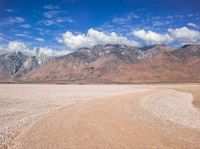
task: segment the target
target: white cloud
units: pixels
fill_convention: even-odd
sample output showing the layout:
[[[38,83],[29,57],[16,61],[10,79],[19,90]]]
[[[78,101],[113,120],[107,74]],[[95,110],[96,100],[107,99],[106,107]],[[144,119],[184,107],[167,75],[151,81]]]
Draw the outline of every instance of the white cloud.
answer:
[[[63,22],[73,23],[76,21],[70,17],[67,17],[63,18],[59,17],[54,20],[58,23],[65,23]]]
[[[165,23],[163,21],[159,21],[157,20],[152,22],[153,24],[152,25],[156,27],[161,26]]]
[[[0,26],[7,25],[19,24],[25,22],[25,19],[21,17],[7,17],[9,18],[2,19],[1,23],[0,21]]]
[[[23,24],[21,25],[20,26],[20,27],[25,28],[29,28],[33,27],[29,24]]]
[[[160,34],[149,30],[147,31],[143,30],[139,30],[137,31],[132,32],[133,35],[138,38],[142,40],[147,44],[155,44],[168,43],[174,40],[167,34]]]
[[[21,23],[25,22],[25,19],[21,17],[9,17],[6,22],[7,22],[7,24]]]
[[[156,44],[167,43],[176,42],[183,45],[184,44],[199,44],[200,42],[200,32],[196,30],[192,30],[186,27],[182,27],[180,28],[172,29],[168,29],[168,33],[165,34],[161,34],[151,31],[140,30],[132,32],[133,35],[138,38],[142,40],[147,44]]]
[[[100,44],[102,45],[109,44],[123,44],[135,47],[139,46],[139,43],[133,40],[126,39],[128,38],[126,37],[117,35],[115,32],[110,33],[106,33],[98,31],[92,28],[88,30],[87,34],[81,34],[75,35],[71,32],[67,31],[67,32],[63,34],[62,38],[57,41],[64,43],[67,47],[71,49],[75,49],[83,47],[89,47]]]
[[[66,22],[71,23],[75,22],[75,20],[68,16],[67,17],[65,13],[66,13],[65,11],[55,10],[49,10],[51,11],[47,11],[43,13],[43,14],[46,19],[41,21],[43,22],[43,23],[48,26],[49,25],[53,25],[61,23],[65,23]],[[66,17],[58,17],[60,16],[64,16]]]
[[[46,41],[42,38],[35,38],[36,41],[42,42]]]
[[[12,9],[5,9],[5,11],[10,13],[15,11]]]
[[[61,11],[52,10],[50,11],[44,12],[44,17],[48,18],[49,19],[56,17],[60,12]]]
[[[14,41],[12,41],[8,43],[6,50],[8,52],[22,52],[26,54],[33,54],[25,43]]]
[[[54,25],[57,23],[51,20],[42,20],[42,21],[41,24],[42,22],[45,26],[49,26]]]
[[[59,6],[54,6],[56,5],[47,4],[49,5],[45,5],[44,8],[45,9],[51,10],[55,9],[59,9]]]
[[[191,23],[186,24],[190,27],[197,28],[199,27],[195,24],[190,22]]]
[[[34,55],[46,55],[52,57],[56,56],[60,56],[65,55],[69,53],[70,52],[66,50],[62,50],[60,51],[54,50],[48,47],[36,47],[34,48],[33,49]]]
[[[43,12],[43,15],[45,19],[44,19],[40,21],[38,21],[46,26],[55,25],[59,25],[61,23],[72,23],[76,21],[69,16],[67,16],[67,12],[63,10],[60,10],[58,6],[48,5],[43,8],[47,9]],[[61,16],[63,17],[60,17]]]
[[[123,17],[115,17],[112,19],[112,23],[119,24],[120,25],[124,25],[128,23],[130,21],[134,19],[138,19],[139,17],[139,16],[132,12],[133,13],[129,13]]]
[[[200,32],[195,30],[188,29],[187,27],[181,27],[183,28],[169,29],[168,30],[168,31],[171,37],[175,40],[181,42],[185,44],[193,43],[195,44],[199,44],[200,42]]]
[[[30,38],[30,36],[26,33],[16,33],[15,36],[19,37],[23,37]]]
[[[59,25],[61,23],[66,23],[64,22],[73,23],[76,21],[69,17],[65,18],[57,18],[53,19],[55,18],[51,19],[45,19],[40,21],[39,23],[45,25],[46,26]]]
[[[28,55],[42,55],[40,54],[46,55],[51,57],[54,56],[59,56],[64,55],[69,53],[69,51],[65,50],[60,51],[51,49],[52,48],[46,47],[31,47],[28,45],[24,43],[15,41],[10,41],[6,47],[4,48],[4,52],[21,52]]]

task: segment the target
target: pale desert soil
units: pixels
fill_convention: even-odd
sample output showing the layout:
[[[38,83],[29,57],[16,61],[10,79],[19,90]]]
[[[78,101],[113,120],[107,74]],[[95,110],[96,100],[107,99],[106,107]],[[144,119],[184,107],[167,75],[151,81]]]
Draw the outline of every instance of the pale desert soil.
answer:
[[[55,110],[60,108],[69,106],[79,102],[85,101],[93,99],[97,97],[101,97],[110,95],[126,93],[135,92],[146,89],[150,88],[152,87],[139,86],[123,85],[36,85],[14,84],[0,84],[0,146],[7,142],[10,138],[14,136],[21,127],[29,123],[34,119],[35,119],[40,115],[47,112]]]
[[[154,94],[144,97],[143,102],[144,107],[150,112],[157,116],[161,118],[163,118],[182,125],[193,128],[200,129],[200,110],[194,107],[192,103],[193,101],[193,97],[191,93],[179,92],[172,90],[165,90]]]
[[[23,128],[18,135],[11,139],[9,143],[6,147],[19,149],[36,148],[60,148],[58,149],[67,148],[73,149],[120,148],[128,149],[137,148],[196,148],[200,148],[200,110],[192,104],[193,100],[199,101],[199,98],[193,99],[193,94],[189,93],[193,90],[200,90],[200,85],[196,84],[177,84],[175,85],[132,85],[88,86],[76,87],[72,86],[71,94],[76,94],[80,97],[81,93],[84,89],[89,90],[89,93],[81,99],[86,99],[82,102],[73,102],[74,104],[67,102],[60,102],[60,107],[64,106],[64,108],[56,110],[51,110],[40,117],[28,126]],[[65,96],[69,96],[69,92],[63,94],[62,99],[65,101]],[[54,95],[51,93],[46,93],[43,98],[48,95]],[[67,86],[63,86],[57,90],[61,90]],[[57,105],[55,101],[52,101],[52,105]],[[177,92],[182,89],[186,92]],[[90,92],[94,96],[88,96]],[[47,104],[48,99],[43,105]],[[196,93],[194,97],[198,97]],[[55,92],[52,87],[52,92]],[[187,87],[190,92],[187,92]],[[88,97],[93,100],[88,100]],[[30,102],[25,105],[28,106]],[[70,104],[71,106],[65,107]],[[39,107],[38,109],[43,109]],[[56,98],[51,99],[55,100]]]
[[[187,86],[189,85],[169,85],[165,86],[165,88],[172,89],[182,92],[188,92],[192,94],[193,96],[193,105],[198,108],[200,108],[200,86],[198,84],[195,84],[191,85]]]

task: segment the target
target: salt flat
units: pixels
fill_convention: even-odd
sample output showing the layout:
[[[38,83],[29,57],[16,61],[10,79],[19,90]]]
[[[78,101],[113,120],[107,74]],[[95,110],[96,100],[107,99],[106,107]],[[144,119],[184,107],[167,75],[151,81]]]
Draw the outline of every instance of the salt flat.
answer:
[[[0,143],[6,140],[9,136],[11,134],[17,129],[18,129],[25,124],[35,118],[39,115],[43,113],[51,111],[59,108],[64,107],[83,101],[93,99],[97,97],[101,97],[110,95],[126,93],[134,92],[150,88],[148,87],[144,87],[128,85],[41,85],[19,84],[1,84],[0,87]]]
[[[137,85],[21,85],[6,85],[2,84],[0,87],[0,123],[1,143],[2,147],[7,147],[20,149],[21,148],[100,148],[200,148],[200,128],[199,124],[200,118],[198,104],[193,105],[193,103],[199,103],[199,96],[200,84],[165,84]]]

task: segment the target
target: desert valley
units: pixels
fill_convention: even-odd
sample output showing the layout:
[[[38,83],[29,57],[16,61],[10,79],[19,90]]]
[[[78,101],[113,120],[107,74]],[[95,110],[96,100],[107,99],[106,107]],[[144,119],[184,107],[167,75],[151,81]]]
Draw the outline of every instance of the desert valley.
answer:
[[[5,53],[0,56],[1,75],[0,96],[0,148],[6,148],[26,149],[29,148],[86,148],[183,148],[200,148],[200,142],[200,68],[200,45],[186,45],[179,48],[174,48],[162,45],[156,45],[137,49],[122,45],[113,45],[94,46],[93,48],[82,48],[69,54],[59,57],[48,57],[44,55],[36,56],[32,56],[19,52]]]
[[[0,149],[200,149],[200,20],[200,0],[33,0],[0,0]]]
[[[200,91],[200,84],[174,84],[140,85],[33,85],[29,84],[25,85],[19,84],[14,85],[10,84],[0,86],[1,92],[0,96],[1,106],[0,104],[1,113],[0,117],[1,123],[0,132],[1,130],[1,148],[21,148],[25,149],[30,148],[112,148],[200,148]],[[8,91],[13,93],[8,95]]]

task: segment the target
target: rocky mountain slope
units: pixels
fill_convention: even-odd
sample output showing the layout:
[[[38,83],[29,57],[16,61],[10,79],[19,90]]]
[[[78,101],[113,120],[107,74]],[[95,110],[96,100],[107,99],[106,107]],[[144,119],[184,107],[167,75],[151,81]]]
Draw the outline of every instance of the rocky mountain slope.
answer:
[[[157,45],[144,47],[136,49],[125,45],[113,45],[110,44],[106,45],[98,45],[91,48],[81,48],[70,54],[55,58],[50,58],[44,55],[29,56],[20,52],[12,53],[8,53],[0,55],[0,82],[9,81],[38,82],[81,82],[85,83],[92,82],[114,82],[123,83],[146,82],[200,82],[200,45],[186,45],[177,49],[163,45]]]
[[[134,63],[130,65],[126,65],[122,67],[119,68],[120,71],[114,76],[109,76],[109,77],[114,79],[115,77],[115,81],[126,82],[200,82],[200,57],[199,53],[200,51],[200,47],[191,47],[187,49],[185,48],[178,49],[170,52],[164,52],[157,55],[151,58],[143,60],[138,63]],[[193,50],[190,48],[194,48]]]
[[[12,53],[7,53],[0,55],[0,80],[3,81],[10,81],[15,79],[21,77],[32,70],[33,69],[43,64],[49,60],[49,58],[43,55],[36,56],[32,56],[24,54],[20,52],[10,52]]]
[[[135,49],[124,45],[109,45],[99,46],[101,45],[90,48],[82,48],[73,53],[63,56],[40,67],[34,70],[26,75],[21,79],[24,81],[47,81],[66,82],[85,82],[83,83],[92,82],[125,82],[129,83],[134,82],[200,82],[200,46],[190,45],[184,46],[178,49],[175,49],[167,46],[161,45],[156,45],[148,47],[144,47],[139,49]]]
[[[23,78],[23,80],[40,81],[63,80],[82,80],[92,79],[96,79],[102,74],[114,71],[120,65],[133,63],[145,57],[145,56],[142,51],[133,49],[133,48],[123,45],[108,45],[102,46],[98,45],[100,46],[95,46],[92,48],[82,48],[73,53],[57,58],[57,60],[50,62],[47,64],[35,70]]]

